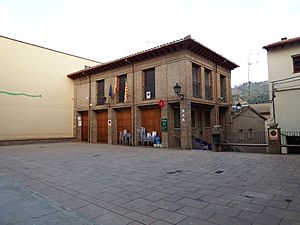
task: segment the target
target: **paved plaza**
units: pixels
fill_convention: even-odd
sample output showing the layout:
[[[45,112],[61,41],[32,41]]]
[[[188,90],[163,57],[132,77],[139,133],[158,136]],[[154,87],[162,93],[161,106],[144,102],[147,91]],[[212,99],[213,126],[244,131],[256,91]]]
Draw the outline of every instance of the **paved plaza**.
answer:
[[[55,144],[45,144],[10,146],[0,146],[0,225],[50,225],[54,224],[67,225],[88,225],[92,224],[107,225],[213,225],[291,225],[300,224],[300,155],[278,155],[200,151],[188,151],[107,145],[80,143],[59,143]]]

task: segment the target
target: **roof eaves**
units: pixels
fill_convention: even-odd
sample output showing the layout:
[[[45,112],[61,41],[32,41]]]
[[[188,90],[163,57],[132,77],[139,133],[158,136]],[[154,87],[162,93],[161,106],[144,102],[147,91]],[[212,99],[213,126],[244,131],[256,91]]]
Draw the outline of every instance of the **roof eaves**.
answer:
[[[300,43],[300,37],[296,37],[296,38],[287,39],[276,42],[265,46],[262,47],[267,50],[277,47],[284,46],[296,43]]]
[[[222,66],[231,70],[235,68],[240,67],[238,65],[212,50],[191,38],[190,34],[187,37],[180,39],[164,44],[142,51],[133,54],[105,63],[86,69],[75,72],[68,75],[66,75],[70,78],[75,79],[79,77],[81,73],[86,72],[86,75],[91,73],[95,73],[98,69],[102,68],[106,72],[108,65],[115,64],[116,68],[134,63],[148,59],[156,57],[160,55],[166,54],[173,51],[177,51],[185,48],[187,49],[190,47],[197,47],[190,49],[196,49],[200,46],[200,50],[197,54],[201,55],[207,58],[212,61],[214,61]],[[195,46],[188,46],[193,45]]]

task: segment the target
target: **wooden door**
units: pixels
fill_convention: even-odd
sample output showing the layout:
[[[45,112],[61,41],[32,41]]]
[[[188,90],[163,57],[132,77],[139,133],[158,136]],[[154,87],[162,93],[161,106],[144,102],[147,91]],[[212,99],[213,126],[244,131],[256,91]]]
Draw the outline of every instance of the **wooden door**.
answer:
[[[129,109],[125,109],[127,110],[123,110],[117,111],[117,128],[118,142],[119,144],[119,135],[120,131],[125,130],[127,130],[127,132],[131,133],[131,110]]]
[[[159,136],[161,137],[160,128],[161,110],[160,108],[151,108],[147,109],[143,109],[142,112],[142,128],[143,126],[146,130],[146,132],[148,132],[152,133],[152,131],[156,131]]]
[[[88,112],[83,112],[81,113],[82,121],[81,136],[81,141],[88,141],[88,131],[89,127],[88,116]]]
[[[105,111],[101,111],[97,113],[97,142],[104,143],[108,143],[108,114],[106,110]]]

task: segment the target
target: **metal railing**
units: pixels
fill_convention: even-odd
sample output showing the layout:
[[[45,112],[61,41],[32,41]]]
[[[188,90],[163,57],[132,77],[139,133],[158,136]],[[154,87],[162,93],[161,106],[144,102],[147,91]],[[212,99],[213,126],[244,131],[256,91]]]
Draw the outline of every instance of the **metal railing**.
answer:
[[[267,132],[224,132],[223,135],[225,143],[232,143],[251,144],[266,144],[268,143],[267,138]]]
[[[300,131],[281,131],[281,135],[286,136],[299,136],[300,138]]]
[[[281,147],[286,147],[288,153],[300,153],[300,131],[281,131]]]

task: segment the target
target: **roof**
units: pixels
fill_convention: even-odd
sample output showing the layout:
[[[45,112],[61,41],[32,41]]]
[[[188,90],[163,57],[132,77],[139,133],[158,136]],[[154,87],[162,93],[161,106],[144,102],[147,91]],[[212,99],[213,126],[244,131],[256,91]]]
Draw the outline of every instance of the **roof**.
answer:
[[[271,103],[262,103],[258,104],[252,104],[251,107],[256,111],[259,113],[270,113],[271,105]]]
[[[293,44],[300,44],[300,37],[295,37],[297,38],[286,39],[288,38],[282,38],[282,40],[265,46],[263,48],[267,50],[274,48],[279,47],[289,46]]]
[[[263,116],[250,106],[245,106],[247,107],[243,107],[239,110],[232,111],[232,117],[233,119],[241,115],[248,110],[250,110],[256,114],[260,117],[265,120],[266,120],[268,119]]]
[[[112,61],[99,65],[86,69],[75,72],[68,75],[68,77],[74,79],[79,78],[85,76],[92,75],[100,72],[104,72],[110,70],[118,68],[135,63],[147,60],[164,55],[171,53],[176,52],[183,50],[188,50],[213,62],[230,70],[232,70],[238,67],[238,65],[219,54],[206,47],[193,39],[192,39],[190,35],[186,37],[166,44],[165,44],[143,51]]]
[[[58,53],[66,55],[73,57],[74,57],[90,61],[97,63],[101,63],[98,61],[97,61],[86,58],[71,54],[60,51],[59,51],[45,47],[30,43],[22,41],[15,39],[0,35],[0,38],[2,38],[17,42],[35,47],[47,50]]]

